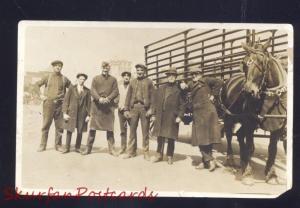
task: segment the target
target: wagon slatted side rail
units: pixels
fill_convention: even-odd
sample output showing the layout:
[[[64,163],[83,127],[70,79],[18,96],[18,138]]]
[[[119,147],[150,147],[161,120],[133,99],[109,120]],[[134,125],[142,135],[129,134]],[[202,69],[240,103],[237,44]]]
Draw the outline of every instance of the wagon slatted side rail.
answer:
[[[156,86],[166,83],[166,78],[165,73],[168,67],[176,67],[179,75],[178,80],[185,80],[190,79],[188,72],[191,67],[200,66],[204,69],[204,76],[212,76],[220,78],[224,80],[230,78],[233,74],[241,72],[240,67],[241,61],[246,54],[241,45],[242,42],[255,42],[259,40],[262,44],[271,38],[271,45],[268,50],[272,55],[280,57],[283,65],[287,68],[287,35],[285,32],[276,30],[252,30],[248,29],[242,30],[209,29],[205,30],[195,29],[188,29],[181,32],[154,42],[145,46],[145,63],[148,68],[148,77],[155,81]],[[255,134],[256,137],[269,137],[269,133],[259,129]]]
[[[250,30],[224,30],[213,29],[207,30],[189,29],[184,31],[154,42],[145,46],[145,62],[148,68],[148,77],[155,81],[156,85],[164,84],[166,76],[164,74],[167,68],[172,66],[176,67],[180,75],[179,80],[185,80],[189,78],[187,72],[190,67],[199,66],[203,67],[205,76],[213,75],[222,79],[227,79],[236,73],[240,72],[240,63],[245,54],[245,53],[241,46],[241,42],[254,42],[260,39],[261,43],[266,42],[270,36],[271,38],[271,45],[269,51],[274,55],[279,55],[283,62],[287,62],[287,34],[276,30],[264,30],[260,31]]]

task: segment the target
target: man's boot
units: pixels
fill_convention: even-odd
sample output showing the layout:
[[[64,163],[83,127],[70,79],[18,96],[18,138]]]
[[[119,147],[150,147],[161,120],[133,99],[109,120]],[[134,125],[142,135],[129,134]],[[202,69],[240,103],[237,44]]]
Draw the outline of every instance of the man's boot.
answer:
[[[80,149],[82,138],[82,133],[77,133],[77,135],[75,147],[75,152],[80,153]]]
[[[71,133],[67,133],[66,142],[66,143],[65,147],[62,152],[63,154],[68,153],[70,152],[70,148],[71,140],[72,133],[70,134]]]
[[[107,137],[108,145],[108,150],[109,154],[113,155],[114,156],[118,156],[118,154],[115,150],[114,143],[114,138],[112,137],[108,138]]]
[[[85,150],[80,154],[84,155],[87,155],[91,153],[93,143],[94,143],[95,136],[93,136],[89,135],[87,143],[86,147],[87,146]]]

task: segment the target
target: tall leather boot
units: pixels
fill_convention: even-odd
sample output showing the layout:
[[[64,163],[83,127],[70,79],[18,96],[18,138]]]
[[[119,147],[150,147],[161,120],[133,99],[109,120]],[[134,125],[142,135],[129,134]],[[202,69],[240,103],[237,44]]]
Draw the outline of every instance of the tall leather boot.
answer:
[[[77,133],[77,135],[75,147],[75,152],[76,152],[80,153],[80,149],[82,138],[82,133]]]
[[[81,153],[83,155],[87,155],[91,153],[92,148],[95,138],[95,133],[97,133],[93,130],[90,130],[87,143],[86,147],[87,146],[85,150]]]
[[[66,144],[64,150],[63,149],[62,153],[69,153],[70,152],[70,148],[71,142],[72,132],[67,131],[66,142]]]
[[[115,142],[113,132],[108,131],[107,134],[108,150],[109,154],[113,155],[114,156],[118,156],[118,155],[115,150],[115,145],[114,147]]]

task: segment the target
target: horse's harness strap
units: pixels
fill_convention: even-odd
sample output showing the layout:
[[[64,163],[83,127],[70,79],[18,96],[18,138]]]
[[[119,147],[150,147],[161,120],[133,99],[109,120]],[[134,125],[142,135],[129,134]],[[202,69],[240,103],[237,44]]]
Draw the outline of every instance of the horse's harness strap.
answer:
[[[264,92],[263,90],[262,94],[266,94],[268,96],[278,96],[280,97],[283,93],[287,92],[287,86],[285,85],[280,85],[282,86],[278,86],[273,88],[267,88]]]

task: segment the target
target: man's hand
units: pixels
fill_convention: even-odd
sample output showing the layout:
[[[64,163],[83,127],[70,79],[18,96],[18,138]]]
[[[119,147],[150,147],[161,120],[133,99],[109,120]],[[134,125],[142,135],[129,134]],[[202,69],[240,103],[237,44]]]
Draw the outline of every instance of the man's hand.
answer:
[[[180,117],[177,117],[175,121],[176,123],[180,123],[182,121]]]
[[[43,101],[45,101],[47,98],[48,97],[44,95],[40,95],[40,99]]]
[[[213,102],[214,102],[214,98],[215,99],[213,95],[212,95],[208,98]]]
[[[102,104],[104,103],[104,98],[102,97],[99,98],[99,103]]]
[[[90,118],[90,116],[87,116],[85,120],[85,122],[89,122]]]
[[[155,116],[151,116],[150,119],[151,122],[153,122],[157,119],[156,118]]]
[[[70,118],[70,116],[68,114],[64,113],[63,116],[64,120],[68,121]]]
[[[110,99],[106,97],[105,99],[104,97],[104,103],[106,103],[106,104],[110,102]]]
[[[181,82],[180,84],[180,88],[183,90],[187,88],[188,88],[188,86],[185,82]]]
[[[125,111],[124,114],[125,118],[129,119],[131,116],[130,117],[130,112],[129,111]]]
[[[152,112],[150,108],[148,111],[147,109],[146,116],[146,117],[150,117],[152,114]]]

